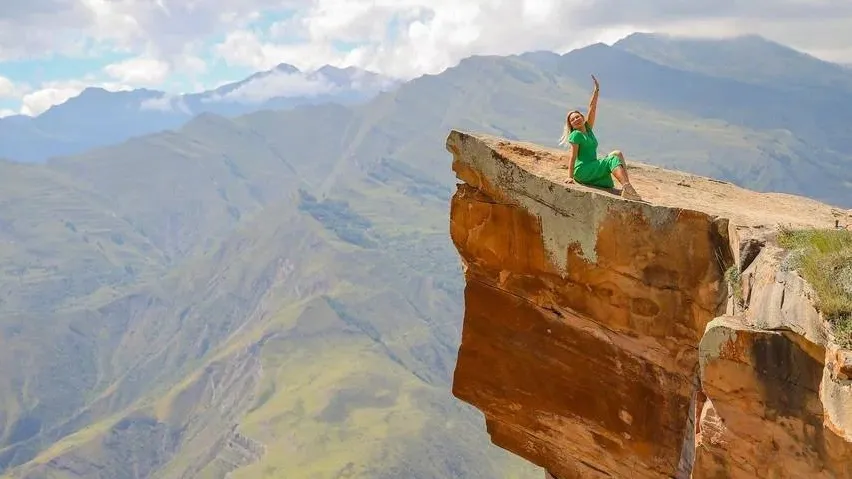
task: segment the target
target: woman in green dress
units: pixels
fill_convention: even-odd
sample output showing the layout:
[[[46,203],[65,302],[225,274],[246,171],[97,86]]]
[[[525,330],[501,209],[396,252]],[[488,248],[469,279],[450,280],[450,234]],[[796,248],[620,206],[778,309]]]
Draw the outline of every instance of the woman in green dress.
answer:
[[[623,154],[617,150],[602,158],[597,157],[598,141],[593,131],[599,90],[599,83],[593,74],[594,89],[589,105],[588,118],[584,118],[581,112],[574,110],[569,112],[566,119],[560,145],[570,144],[569,176],[568,183],[575,182],[586,185],[607,188],[614,188],[613,175],[622,185],[621,196],[629,199],[642,200],[631,184],[626,169],[626,164]]]

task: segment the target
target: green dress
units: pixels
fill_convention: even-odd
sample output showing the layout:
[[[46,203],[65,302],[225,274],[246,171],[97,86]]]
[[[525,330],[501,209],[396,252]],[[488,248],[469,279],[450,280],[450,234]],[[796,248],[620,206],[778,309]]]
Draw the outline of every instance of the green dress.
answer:
[[[623,162],[615,155],[611,155],[598,159],[597,154],[598,142],[591,127],[586,123],[586,133],[575,129],[569,134],[568,141],[573,144],[577,144],[579,148],[574,167],[574,178],[578,183],[606,188],[613,188],[614,184],[611,174]]]

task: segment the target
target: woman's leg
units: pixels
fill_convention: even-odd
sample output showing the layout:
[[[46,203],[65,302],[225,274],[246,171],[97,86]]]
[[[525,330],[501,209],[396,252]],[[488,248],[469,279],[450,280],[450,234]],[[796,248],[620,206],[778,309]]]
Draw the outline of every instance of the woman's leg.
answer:
[[[618,158],[621,164],[613,171],[613,176],[623,185],[630,183],[628,172],[627,174],[627,166],[626,161],[623,154],[620,150],[614,150],[607,156]]]
[[[619,150],[615,150],[609,154],[607,158],[619,163],[617,167],[612,172],[613,176],[622,184],[622,196],[626,198],[639,200],[641,198],[631,184],[627,170],[627,165],[623,153]]]
[[[618,158],[626,169],[627,168],[627,164],[623,154],[620,150],[613,150],[609,155],[609,156],[613,156]]]

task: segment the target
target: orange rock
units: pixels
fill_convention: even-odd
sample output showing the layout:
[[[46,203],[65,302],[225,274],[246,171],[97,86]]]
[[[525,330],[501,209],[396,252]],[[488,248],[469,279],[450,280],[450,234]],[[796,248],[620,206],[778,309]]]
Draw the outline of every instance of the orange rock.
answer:
[[[751,329],[736,319],[719,318],[710,325],[701,342],[701,383],[705,393],[712,398],[711,410],[702,416],[702,436],[698,439],[699,448],[692,478],[762,478],[766,477],[821,478],[852,477],[852,447],[845,439],[823,424],[825,409],[819,396],[825,368],[825,349],[810,342],[795,333]]]
[[[822,382],[824,366],[818,351],[826,351],[825,335],[810,323],[791,336],[768,332],[723,344],[712,341],[723,331],[715,328],[709,340],[704,329],[715,318],[734,312],[724,272],[742,258],[749,264],[750,283],[741,285],[745,296],[757,298],[765,314],[779,291],[769,286],[765,249],[775,223],[808,226],[834,223],[830,206],[788,195],[760,195],[725,183],[631,163],[631,181],[647,202],[627,201],[610,192],[566,183],[560,151],[453,131],[447,141],[455,172],[462,182],[451,202],[451,236],[465,267],[465,313],[462,337],[452,393],[483,411],[492,442],[544,468],[555,478],[629,477],[634,478],[690,477],[725,477],[726,471],[738,471],[740,454],[753,461],[772,460],[794,450],[803,454],[796,467],[753,470],[760,477],[788,477],[785,471],[819,474],[822,467],[835,467],[851,448],[844,438],[827,439],[827,428],[818,428],[833,456],[806,456],[810,436],[800,435],[799,449],[769,450],[759,430],[750,430],[752,448],[740,445],[728,418],[748,418],[756,425],[768,420],[754,415],[767,410],[748,401],[765,401],[769,390],[764,382],[800,372],[810,381]],[[758,369],[768,364],[753,359],[751,369],[731,370],[732,358],[751,358],[764,340],[794,347],[791,337],[798,337],[816,363],[785,363],[769,373]],[[812,414],[821,411],[818,400],[784,410],[797,416],[802,426],[813,426]],[[742,325],[748,330],[754,317],[742,318]],[[800,311],[790,302],[783,311]],[[730,373],[729,384],[717,374]],[[747,393],[745,404],[733,399]],[[699,342],[704,353],[699,370]],[[775,322],[791,324],[786,315]],[[705,379],[712,387],[698,387]],[[753,449],[762,455],[748,458]]]

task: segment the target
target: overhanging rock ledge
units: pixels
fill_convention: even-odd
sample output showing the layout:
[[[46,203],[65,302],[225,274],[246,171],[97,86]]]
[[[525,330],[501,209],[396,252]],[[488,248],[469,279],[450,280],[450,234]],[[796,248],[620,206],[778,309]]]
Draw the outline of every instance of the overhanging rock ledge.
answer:
[[[631,180],[646,202],[627,201],[610,192],[567,183],[561,151],[453,130],[446,139],[460,183],[451,203],[451,236],[463,262],[466,280],[464,325],[452,393],[483,412],[492,442],[540,466],[558,479],[612,477],[649,478],[852,477],[852,386],[843,372],[848,353],[838,348],[813,303],[811,287],[783,265],[786,254],[775,242],[778,226],[829,228],[839,221],[852,224],[852,212],[793,195],[755,193],[724,182],[629,162]],[[741,293],[735,295],[725,276],[733,266]]]

